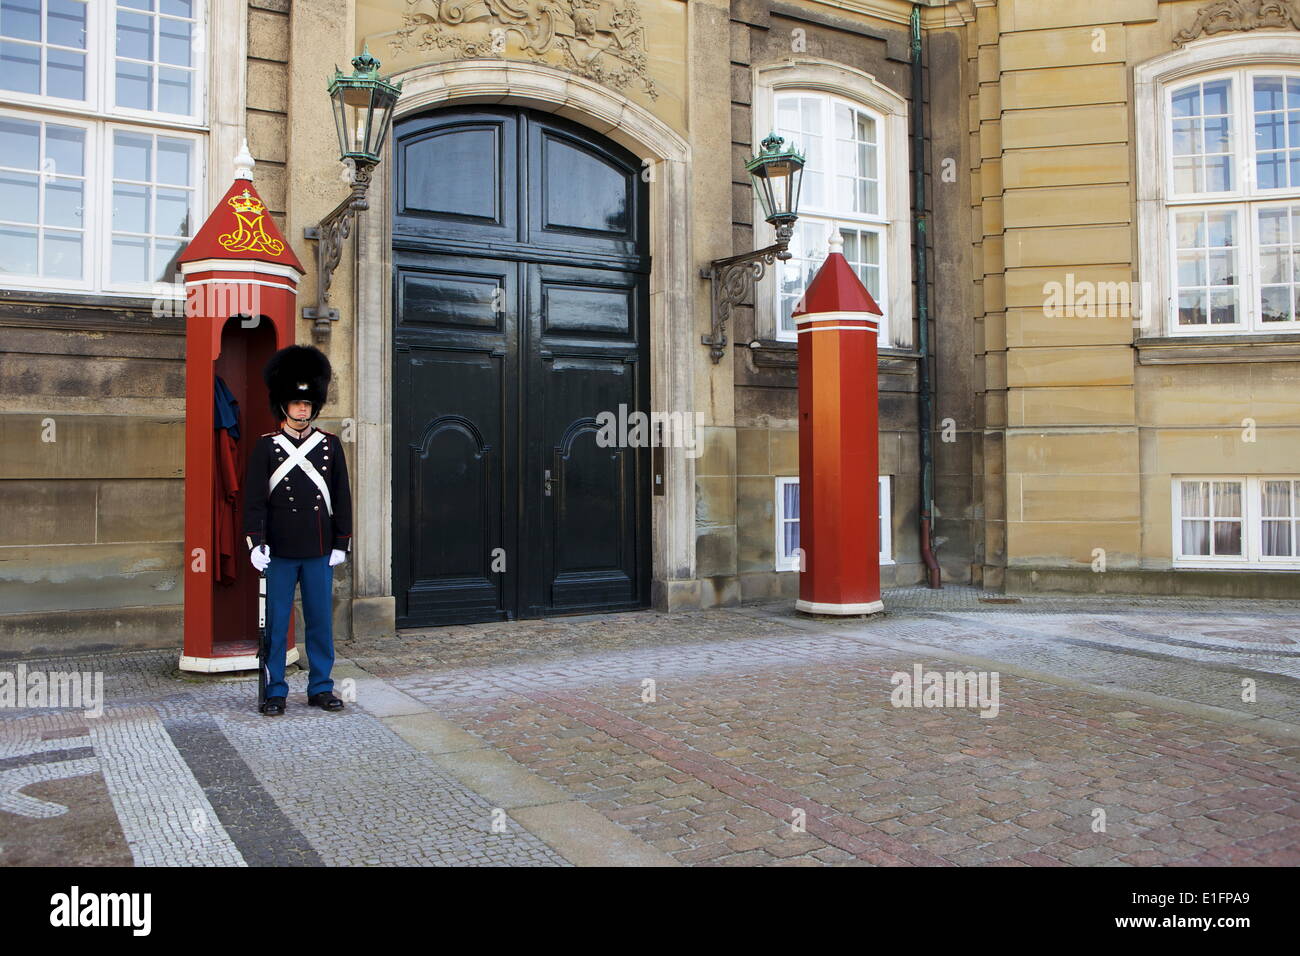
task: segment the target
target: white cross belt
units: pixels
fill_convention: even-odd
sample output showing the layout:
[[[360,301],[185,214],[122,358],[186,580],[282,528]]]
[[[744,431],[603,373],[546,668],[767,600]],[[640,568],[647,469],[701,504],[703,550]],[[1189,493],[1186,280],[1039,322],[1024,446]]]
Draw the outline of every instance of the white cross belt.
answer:
[[[327,483],[306,455],[324,439],[324,434],[319,431],[296,448],[288,438],[282,435],[277,435],[272,439],[289,456],[278,467],[269,480],[268,493],[274,490],[277,484],[296,466],[315,484],[322,494],[328,513],[332,518],[332,502]]]

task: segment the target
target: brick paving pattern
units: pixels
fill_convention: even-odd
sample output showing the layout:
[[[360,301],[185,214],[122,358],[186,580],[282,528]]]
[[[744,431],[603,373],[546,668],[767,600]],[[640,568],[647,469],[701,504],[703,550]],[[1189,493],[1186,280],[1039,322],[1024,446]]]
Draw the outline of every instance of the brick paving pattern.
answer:
[[[1017,603],[969,589],[888,591],[887,614],[869,619],[808,619],[784,604],[666,615],[653,612],[446,628],[338,645],[340,659],[359,667],[385,696],[333,716],[304,706],[305,675],[292,670],[289,712],[273,721],[252,712],[252,681],[199,681],[174,674],[175,654],[148,651],[26,663],[31,669],[104,671],[107,708],[98,720],[73,711],[0,710],[0,863],[111,862],[258,865],[565,865],[566,856],[508,816],[504,833],[493,832],[493,803],[398,734],[382,718],[403,700],[437,714],[678,863],[690,865],[1295,865],[1300,862],[1300,608],[1295,603],[1029,596]],[[893,678],[921,671],[998,671],[997,716],[981,717],[979,706],[895,707]]]

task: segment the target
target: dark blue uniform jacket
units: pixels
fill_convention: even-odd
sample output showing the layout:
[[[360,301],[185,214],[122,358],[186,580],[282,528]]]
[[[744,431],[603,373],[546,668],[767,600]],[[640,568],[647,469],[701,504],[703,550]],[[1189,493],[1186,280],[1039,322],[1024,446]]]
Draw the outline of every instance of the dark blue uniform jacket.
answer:
[[[244,532],[250,549],[269,543],[272,556],[296,558],[320,557],[335,549],[347,552],[351,550],[352,528],[352,504],[348,474],[342,443],[336,435],[314,428],[301,440],[296,440],[282,429],[259,437],[250,455],[245,484]],[[332,517],[320,488],[296,465],[271,490],[268,483],[287,455],[272,439],[283,434],[296,448],[319,434],[324,437],[306,456],[328,487],[333,510]]]

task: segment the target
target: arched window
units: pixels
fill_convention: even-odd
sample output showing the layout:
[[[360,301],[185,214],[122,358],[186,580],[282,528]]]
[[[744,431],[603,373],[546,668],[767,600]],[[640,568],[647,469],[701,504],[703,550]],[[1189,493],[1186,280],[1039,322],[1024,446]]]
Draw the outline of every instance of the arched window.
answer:
[[[911,341],[911,294],[906,101],[865,73],[834,64],[800,60],[755,70],[754,120],[756,142],[772,130],[798,146],[807,157],[796,227],[790,246],[793,258],[777,266],[755,291],[756,325],[759,336],[791,341],[796,339],[791,312],[826,255],[831,232],[837,228],[844,240],[843,253],[883,311],[879,345],[907,347]],[[770,228],[756,215],[759,245]]]
[[[805,151],[807,160],[801,191],[800,213],[791,243],[792,259],[780,265],[776,284],[777,338],[795,338],[792,310],[827,254],[828,238],[837,227],[844,241],[843,253],[875,300],[885,306],[886,239],[888,231],[881,186],[884,173],[880,152],[883,125],[877,115],[846,99],[811,90],[778,91],[775,98],[775,131]]]
[[[1172,54],[1137,69],[1139,216],[1142,280],[1152,285],[1160,315],[1148,317],[1146,331],[1177,335],[1255,334],[1300,331],[1300,38],[1274,36],[1267,38],[1236,37],[1201,42],[1195,50]]]

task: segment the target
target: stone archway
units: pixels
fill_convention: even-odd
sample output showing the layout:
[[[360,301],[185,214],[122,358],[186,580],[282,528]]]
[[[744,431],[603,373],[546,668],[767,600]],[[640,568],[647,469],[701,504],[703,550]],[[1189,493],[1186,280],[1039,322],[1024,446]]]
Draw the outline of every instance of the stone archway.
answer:
[[[651,408],[694,414],[693,365],[699,345],[692,314],[693,262],[690,246],[688,169],[691,150],[683,138],[644,108],[594,82],[540,64],[501,60],[473,60],[424,65],[393,75],[404,83],[397,116],[419,112],[438,105],[484,103],[524,106],[562,116],[604,135],[642,157],[650,174],[650,318]],[[377,633],[393,629],[391,510],[392,333],[391,292],[392,205],[388,179],[392,168],[391,145],[386,142],[384,161],[369,190],[369,213],[359,220],[356,234],[355,335],[356,412],[353,480],[356,528],[368,530],[357,534],[354,557],[353,633]],[[667,448],[664,455],[664,495],[652,496],[652,604],[667,607],[678,582],[685,586],[695,578],[695,461],[681,449]]]

